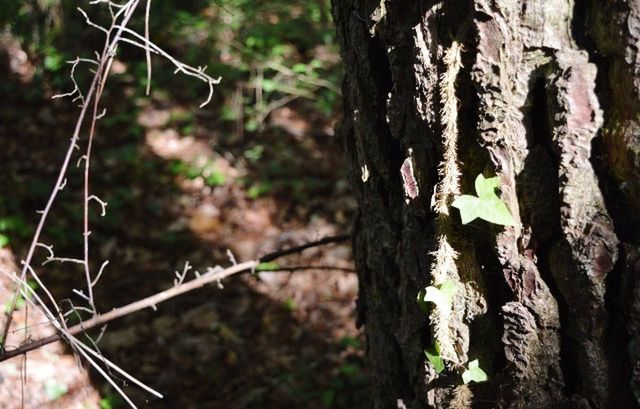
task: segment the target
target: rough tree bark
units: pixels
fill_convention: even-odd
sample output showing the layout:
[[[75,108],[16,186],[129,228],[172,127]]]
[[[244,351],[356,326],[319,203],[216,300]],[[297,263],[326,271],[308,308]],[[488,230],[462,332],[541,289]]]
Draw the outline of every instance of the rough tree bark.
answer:
[[[333,0],[333,11],[346,68],[344,83],[344,118],[339,128],[345,144],[349,177],[361,208],[354,229],[354,247],[360,282],[359,321],[366,326],[375,408],[581,408],[638,407],[640,395],[640,220],[640,4],[635,0],[440,0]],[[515,226],[502,227],[477,220],[462,226],[458,212],[449,205],[458,193],[474,194],[473,181],[479,173],[500,178],[501,197],[516,220]],[[424,311],[417,301],[418,292],[430,285],[438,286],[448,279],[457,286],[450,311]],[[489,381],[463,386],[460,374],[474,358],[489,375]],[[438,341],[447,369],[438,375],[423,351]]]

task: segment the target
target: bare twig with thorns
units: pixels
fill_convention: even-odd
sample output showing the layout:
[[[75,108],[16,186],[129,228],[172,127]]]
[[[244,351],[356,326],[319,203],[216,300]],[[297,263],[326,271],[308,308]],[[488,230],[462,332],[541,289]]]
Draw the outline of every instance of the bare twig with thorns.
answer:
[[[60,332],[22,345],[14,350],[6,351],[0,358],[0,362],[25,353],[61,339],[65,339],[68,335],[72,336],[146,308],[155,308],[156,305],[173,298],[212,283],[217,283],[230,276],[241,273],[254,272],[260,263],[272,261],[280,257],[301,252],[306,249],[343,241],[349,239],[350,235],[329,236],[320,240],[287,249],[277,251],[266,255],[255,260],[234,264],[224,269],[218,266],[209,268],[207,272],[187,282],[181,282],[168,289],[143,299],[94,317],[62,331],[59,327]],[[354,271],[338,267],[322,266],[301,266],[296,269],[328,269],[346,271]],[[292,271],[293,267],[273,268],[268,271]],[[186,263],[182,274],[178,273],[182,279],[190,269],[190,264]],[[57,322],[53,325],[58,327]],[[19,280],[13,276],[12,279]],[[30,292],[34,291],[29,288]]]
[[[45,313],[55,327],[77,352],[89,361],[116,389],[131,406],[136,407],[115,384],[108,374],[100,369],[90,356],[97,353],[74,339],[72,334],[67,331],[62,312],[32,266],[33,258],[37,247],[43,247],[49,254],[43,265],[49,262],[74,262],[82,265],[85,273],[86,293],[75,288],[73,292],[80,295],[87,303],[89,307],[74,307],[74,309],[88,310],[97,318],[93,289],[103,273],[108,261],[103,262],[97,275],[93,278],[90,266],[90,258],[89,201],[94,200],[100,204],[102,217],[106,214],[106,203],[96,196],[91,194],[89,181],[92,149],[97,121],[105,115],[106,110],[99,107],[103,92],[120,43],[127,43],[145,49],[147,65],[147,79],[146,94],[150,92],[151,72],[151,53],[159,54],[175,65],[177,72],[200,79],[208,85],[209,91],[208,97],[200,106],[206,105],[212,98],[214,85],[220,83],[220,78],[215,79],[206,74],[203,67],[195,68],[182,63],[151,42],[149,38],[149,21],[151,0],[146,0],[145,15],[145,32],[144,37],[127,27],[141,0],[129,0],[121,4],[108,0],[92,0],[89,5],[106,4],[111,16],[110,26],[106,28],[92,22],[85,11],[78,8],[88,25],[105,33],[105,41],[101,53],[95,52],[95,59],[78,57],[71,61],[70,76],[74,87],[72,91],[53,96],[53,99],[64,97],[71,97],[73,102],[80,100],[80,111],[53,189],[43,210],[37,212],[40,217],[25,258],[21,261],[22,267],[19,276],[12,276],[17,286],[6,314],[6,319],[0,337],[0,357],[7,357],[6,346],[9,332],[19,295],[35,294],[31,288],[26,285],[28,276],[31,276],[45,293],[55,308],[55,313],[51,312],[39,297],[37,304]],[[66,175],[73,156],[76,149],[80,150],[79,143],[82,126],[93,102],[85,153],[77,160],[77,165],[84,161],[83,222],[83,259],[55,257],[52,246],[41,243],[40,238],[54,203],[67,182]],[[87,63],[95,66],[94,75],[86,95],[76,80],[75,74],[77,67],[82,63]],[[25,327],[29,326],[25,317]]]

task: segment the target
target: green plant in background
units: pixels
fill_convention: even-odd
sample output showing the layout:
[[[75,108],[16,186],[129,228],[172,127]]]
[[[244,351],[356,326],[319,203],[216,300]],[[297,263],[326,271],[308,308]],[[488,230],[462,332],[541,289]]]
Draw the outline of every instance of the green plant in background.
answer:
[[[283,308],[289,312],[294,312],[297,308],[297,304],[294,299],[289,297],[290,298],[286,298],[282,303]]]
[[[453,201],[452,206],[459,209],[463,225],[466,224],[477,218],[480,218],[492,223],[508,226],[513,226],[515,222],[505,203],[496,194],[495,190],[500,187],[499,177],[495,177],[487,179],[480,173],[475,180],[475,189],[478,196],[464,195],[457,196]]]
[[[330,1],[296,2],[277,0],[262,2],[251,0],[196,0],[188,2],[177,0],[165,0],[152,4],[151,36],[160,47],[167,50],[180,50],[177,54],[181,60],[190,65],[208,65],[210,71],[222,76],[223,82],[216,90],[218,118],[235,122],[240,118],[247,131],[260,129],[271,111],[296,98],[306,98],[325,114],[330,114],[339,93],[340,69],[335,33],[331,22]],[[69,76],[57,74],[66,67],[65,62],[81,54],[82,49],[91,48],[100,39],[86,36],[86,23],[76,10],[77,2],[70,0],[48,0],[34,1],[6,0],[0,10],[0,28],[7,29],[24,47],[37,70],[35,78],[57,89],[66,89],[72,85]],[[164,62],[154,59],[154,88],[156,96],[171,83],[172,94],[191,99],[200,93],[199,84],[172,76],[170,69],[163,69]],[[138,79],[146,84],[146,62],[140,61],[130,64],[128,81],[135,85],[135,95],[142,97],[145,84],[137,84]],[[92,8],[96,22],[102,22],[109,17],[104,10]],[[181,124],[181,130],[186,133],[194,131],[189,123]],[[136,51],[125,48],[121,52],[123,60]],[[136,16],[133,26],[143,27],[143,17]],[[79,70],[77,74],[82,85],[85,74]]]
[[[328,387],[319,393],[319,399],[325,408],[346,407],[360,407],[367,399],[367,389],[362,387],[367,384],[367,378],[363,359],[359,356],[353,355],[348,357],[346,361],[339,366]],[[343,339],[342,345],[346,348],[351,348],[360,349],[362,345],[357,339]]]
[[[9,237],[3,234],[0,234],[0,248],[3,248],[8,246],[10,242],[10,241]]]
[[[116,394],[109,390],[99,402],[100,409],[116,409],[120,408],[124,406],[124,402],[120,396]]]
[[[167,125],[179,128],[182,135],[189,135],[193,133],[195,120],[195,116],[192,111],[182,110],[175,110],[171,112]]]
[[[27,304],[27,300],[31,298],[31,294],[26,290],[24,295],[22,292],[18,293],[18,296],[16,300],[16,309],[21,309]],[[3,304],[3,309],[4,313],[10,312],[13,300],[11,297]],[[32,290],[36,290],[38,288],[38,284],[34,280],[30,280],[26,283]]]
[[[340,339],[340,344],[344,347],[350,347],[356,349],[362,349],[362,344],[360,340],[359,339],[352,336],[344,336],[344,337]]]
[[[337,68],[337,47],[331,21],[329,1],[293,3],[282,0],[259,2],[252,0],[230,0],[225,2],[215,1],[196,1],[189,7],[178,7],[179,11],[171,13],[168,19],[155,21],[158,32],[174,32],[176,36],[159,38],[159,45],[180,41],[177,45],[188,52],[184,58],[186,63],[199,63],[210,60],[209,67],[225,79],[218,91],[227,102],[221,107],[220,118],[234,122],[241,118],[245,129],[250,132],[261,128],[266,118],[272,110],[296,98],[306,98],[328,113],[339,92],[338,86],[340,74]],[[168,10],[172,8],[171,4],[160,6]]]
[[[68,393],[68,385],[59,382],[54,379],[50,379],[45,382],[45,394],[49,401],[54,401],[59,399]]]
[[[216,167],[215,162],[210,160],[201,165],[195,165],[182,161],[179,160],[171,162],[170,166],[170,171],[176,175],[180,175],[189,179],[195,179],[201,176],[207,186],[215,187],[224,185],[227,181],[226,175]]]
[[[261,160],[263,156],[264,152],[265,149],[263,145],[256,145],[246,150],[245,150],[244,154],[245,158],[251,162],[257,162]]]
[[[7,247],[11,242],[10,235],[24,238],[30,236],[31,230],[27,225],[25,221],[21,216],[15,215],[8,215],[4,216],[3,214],[7,214],[7,208],[10,203],[0,196],[0,248]]]
[[[247,193],[247,197],[251,199],[256,199],[264,196],[270,193],[273,189],[273,183],[267,180],[266,181],[257,182],[248,188]]]

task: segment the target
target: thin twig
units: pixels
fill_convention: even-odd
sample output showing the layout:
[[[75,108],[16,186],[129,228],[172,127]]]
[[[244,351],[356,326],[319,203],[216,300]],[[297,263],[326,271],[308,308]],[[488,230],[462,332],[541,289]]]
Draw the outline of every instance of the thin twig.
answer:
[[[346,241],[351,238],[351,234],[343,234],[345,235],[329,236],[322,239],[304,244],[299,246],[295,246],[290,248],[277,251],[263,256],[259,258],[259,262],[263,263],[272,261],[280,257],[291,254],[298,253],[308,248],[316,247],[322,245],[326,244]]]
[[[29,296],[25,298],[29,304],[40,307],[45,316],[49,319],[50,323],[59,331],[60,337],[65,339],[76,353],[76,356],[81,355],[105,378],[131,407],[135,409],[136,407],[128,397],[103,369],[92,359],[87,354],[86,350],[90,349],[73,336],[62,324],[58,322],[52,312],[33,289],[26,285],[26,283],[20,281],[15,275],[9,277],[19,283],[22,287],[27,289]],[[162,395],[142,383],[129,374],[123,371],[109,360],[103,357],[95,351],[91,351],[92,355],[101,357],[101,361],[109,368],[119,372],[132,382],[149,391],[156,396],[162,397]],[[9,275],[4,270],[0,270],[3,273]],[[25,353],[23,358],[27,358]]]
[[[299,265],[297,266],[280,266],[276,268],[272,269],[261,269],[255,273],[268,272],[292,272],[306,270],[324,270],[341,271],[351,273],[357,272],[354,268],[349,268],[327,265]]]
[[[151,86],[152,70],[151,55],[151,51],[148,45],[145,48],[145,54],[147,66],[147,74],[146,95],[149,96]],[[150,43],[150,33],[149,28],[150,12],[151,0],[146,0],[145,17],[145,34],[146,44]]]
[[[211,283],[216,283],[232,275],[245,272],[253,272],[260,263],[271,261],[283,256],[301,252],[306,249],[323,245],[348,240],[351,235],[340,235],[327,237],[319,240],[268,254],[256,260],[236,264],[222,270],[212,268],[210,272],[203,274],[196,278],[146,298],[112,310],[110,312],[95,316],[88,320],[67,329],[64,334],[59,333],[24,344],[14,350],[6,351],[0,358],[0,362],[25,353],[64,338],[65,334],[74,335],[95,327],[146,308],[154,308],[158,304],[175,297],[202,287]],[[311,266],[302,266],[299,270],[308,267],[319,268]],[[341,268],[334,267],[331,269],[341,270]],[[328,266],[318,266],[322,269]]]
[[[256,261],[248,261],[231,267],[220,272],[212,274],[205,274],[197,278],[146,298],[118,308],[116,308],[107,313],[95,316],[88,320],[69,328],[66,333],[73,335],[83,332],[94,327],[99,326],[116,319],[146,308],[151,308],[165,301],[208,284],[219,281],[229,276],[245,271],[250,271],[260,264]],[[25,353],[61,339],[64,336],[56,332],[56,334],[30,342],[10,351],[5,350],[4,354],[0,358],[0,362]]]
[[[59,187],[63,184],[74,149],[76,148],[83,122],[89,107],[89,103],[98,89],[100,78],[100,67],[94,76],[88,92],[82,104],[78,119],[56,182],[47,202],[45,208],[42,212],[26,257],[23,261],[23,267],[20,276],[21,281],[26,281],[26,276],[38,243],[48,216],[60,190]],[[107,50],[114,50],[126,26],[131,18],[139,0],[132,0],[121,10],[125,10],[125,14],[121,23],[118,27],[118,30],[110,42],[108,36],[105,43],[103,55],[107,55]],[[10,307],[6,313],[6,318],[2,334],[2,344],[0,347],[0,353],[2,353],[5,347],[10,326],[16,306],[18,298],[18,292],[16,289]]]

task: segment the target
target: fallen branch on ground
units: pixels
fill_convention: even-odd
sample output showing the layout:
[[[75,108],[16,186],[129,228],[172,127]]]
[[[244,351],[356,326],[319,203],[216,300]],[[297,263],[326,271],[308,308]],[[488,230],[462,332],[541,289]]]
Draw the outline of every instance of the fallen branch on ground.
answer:
[[[211,283],[216,283],[230,276],[241,273],[254,271],[259,264],[272,261],[280,257],[301,252],[306,249],[332,243],[347,241],[351,235],[329,236],[312,242],[267,254],[259,259],[236,264],[222,270],[212,269],[208,272],[192,280],[183,283],[143,299],[115,309],[103,314],[97,315],[90,319],[68,328],[65,334],[74,335],[105,324],[111,321],[147,308],[154,308],[158,304]],[[6,350],[0,357],[0,362],[23,354],[64,338],[64,334],[58,333],[26,343],[12,350]],[[297,269],[329,269],[329,266],[302,266]],[[296,267],[283,267],[267,271],[291,271]],[[336,266],[335,270],[345,270]]]

